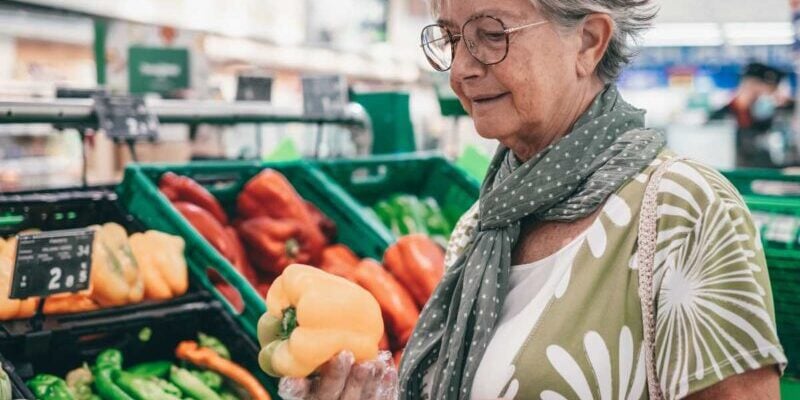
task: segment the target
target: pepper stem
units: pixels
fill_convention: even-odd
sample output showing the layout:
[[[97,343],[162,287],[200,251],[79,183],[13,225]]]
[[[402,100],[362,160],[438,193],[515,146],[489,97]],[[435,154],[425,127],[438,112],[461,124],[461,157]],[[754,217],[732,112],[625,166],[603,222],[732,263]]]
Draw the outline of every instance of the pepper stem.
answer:
[[[289,307],[283,310],[283,318],[281,324],[281,340],[288,340],[291,335],[293,331],[297,326],[296,309],[293,307]]]
[[[300,251],[300,244],[296,239],[292,238],[286,241],[286,253],[289,258],[294,259],[295,259]]]

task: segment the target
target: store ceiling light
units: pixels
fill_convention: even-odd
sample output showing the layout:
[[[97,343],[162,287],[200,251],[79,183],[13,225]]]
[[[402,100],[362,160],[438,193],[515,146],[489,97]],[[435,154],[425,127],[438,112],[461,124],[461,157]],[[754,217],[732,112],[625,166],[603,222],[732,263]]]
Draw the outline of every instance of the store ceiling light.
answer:
[[[695,46],[719,46],[724,43],[722,33],[719,24],[713,23],[658,23],[643,35],[641,45],[647,47]]]
[[[792,24],[788,22],[743,22],[741,23],[725,23],[722,27],[725,39],[727,44],[739,46],[752,45],[783,45],[792,44],[794,40],[793,35]]]

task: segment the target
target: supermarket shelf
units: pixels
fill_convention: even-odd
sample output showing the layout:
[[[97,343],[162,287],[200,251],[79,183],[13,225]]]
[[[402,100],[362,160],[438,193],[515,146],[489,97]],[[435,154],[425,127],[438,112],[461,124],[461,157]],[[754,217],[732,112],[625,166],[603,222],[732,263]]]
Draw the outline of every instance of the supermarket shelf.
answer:
[[[333,124],[365,126],[366,122],[363,117],[353,114],[338,116],[312,117],[288,110],[277,108],[269,103],[259,102],[234,102],[170,100],[148,100],[147,105],[158,117],[161,124],[205,124],[226,125],[242,123],[290,123]],[[57,100],[0,101],[0,124],[23,123],[47,123],[69,125],[81,125],[96,126],[97,122],[93,110],[93,99],[59,99]]]

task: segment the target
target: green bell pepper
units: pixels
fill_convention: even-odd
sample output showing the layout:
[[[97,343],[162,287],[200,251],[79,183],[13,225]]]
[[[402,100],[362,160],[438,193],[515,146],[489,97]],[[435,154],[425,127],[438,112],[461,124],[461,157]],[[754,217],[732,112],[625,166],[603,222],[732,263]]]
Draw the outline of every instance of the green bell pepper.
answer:
[[[387,201],[380,201],[374,205],[372,209],[382,223],[389,228],[392,233],[396,236],[401,236],[400,226],[398,221],[398,217],[396,214],[396,207]]]
[[[234,394],[228,391],[225,391],[221,393],[220,396],[222,400],[240,400],[240,398]]]
[[[194,370],[190,372],[199,379],[207,386],[213,390],[219,392],[224,382],[223,377],[219,374],[213,371],[202,371]]]
[[[137,400],[181,400],[181,396],[175,396],[164,391],[159,384],[148,378],[139,376],[120,370],[115,370],[112,374],[112,378],[117,385]]]
[[[147,377],[147,379],[157,384],[165,393],[170,394],[176,397],[181,398],[183,397],[183,393],[180,389],[171,383],[163,379],[158,378],[154,377]]]
[[[92,385],[94,381],[94,378],[91,371],[85,363],[82,367],[72,370],[67,374],[65,379],[67,384],[74,396],[76,400],[92,400],[97,399],[92,390]]]
[[[170,373],[170,381],[184,393],[189,396],[197,400],[221,400],[220,396],[213,390],[207,386],[202,381],[187,370],[173,366]]]
[[[447,220],[444,216],[442,211],[435,199],[431,198],[426,198],[421,202],[425,215],[424,214],[425,223],[429,233],[432,235],[440,235],[446,237],[450,235],[452,228]]]
[[[200,347],[209,348],[213,350],[221,357],[230,360],[231,358],[230,353],[228,349],[218,338],[199,332],[198,335],[198,343]]]
[[[132,374],[143,377],[156,377],[163,378],[168,376],[172,363],[169,361],[155,361],[151,362],[141,363],[127,369],[126,371]]]
[[[108,349],[98,355],[95,365],[92,369],[94,380],[94,385],[96,393],[104,400],[136,400],[115,383],[112,377],[113,371],[120,371],[122,367],[122,353],[115,349]]]
[[[12,400],[13,394],[11,385],[11,381],[5,369],[0,363],[0,400]]]
[[[26,383],[35,396],[39,400],[75,400],[66,382],[62,378],[47,374],[39,374]]]

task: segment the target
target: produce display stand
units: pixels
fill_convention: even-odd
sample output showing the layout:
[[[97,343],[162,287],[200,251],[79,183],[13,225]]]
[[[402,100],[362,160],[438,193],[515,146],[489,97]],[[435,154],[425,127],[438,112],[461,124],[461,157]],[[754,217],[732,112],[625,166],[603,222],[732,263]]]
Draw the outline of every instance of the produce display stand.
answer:
[[[38,229],[43,231],[81,228],[96,224],[112,222],[122,225],[129,234],[145,231],[145,227],[122,207],[115,192],[109,187],[94,187],[83,189],[62,189],[26,192],[11,194],[0,194],[0,237],[10,237],[25,229]],[[0,341],[13,337],[25,335],[35,331],[45,332],[51,328],[59,325],[62,320],[66,321],[88,317],[105,315],[109,313],[131,313],[153,306],[159,306],[184,302],[184,297],[191,298],[192,294],[201,290],[202,286],[198,286],[197,281],[190,279],[190,286],[186,295],[170,300],[156,302],[147,300],[137,304],[76,314],[37,316],[29,320],[13,320],[0,322]]]
[[[49,331],[47,341],[38,341],[39,352],[32,356],[26,352],[31,337],[23,337],[0,341],[0,352],[7,361],[4,365],[10,373],[15,398],[36,399],[23,382],[37,374],[46,373],[62,377],[70,370],[79,367],[85,362],[92,363],[99,353],[108,348],[115,348],[123,353],[125,367],[148,361],[175,360],[175,349],[178,343],[184,340],[196,340],[199,331],[220,339],[230,352],[233,360],[253,374],[274,398],[278,399],[275,381],[261,372],[257,360],[259,348],[254,338],[244,332],[238,324],[224,309],[218,301],[205,297],[192,302],[176,305],[92,318],[82,318],[67,322]]]
[[[364,115],[356,114],[346,110],[339,114],[314,116],[276,107],[270,103],[242,101],[237,102],[174,100],[147,99],[145,103],[149,112],[156,116],[160,124],[184,124],[190,127],[190,137],[194,137],[199,124],[222,125],[276,123],[300,123],[317,125],[314,155],[319,155],[324,124],[365,127],[371,126]],[[96,130],[99,125],[94,100],[65,98],[53,100],[0,101],[0,124],[48,123],[59,129],[72,128],[77,129],[83,142],[89,130]],[[83,181],[86,185],[86,157],[83,153]],[[257,154],[261,154],[261,138],[256,134]],[[131,140],[127,140],[132,158],[136,159]]]
[[[37,315],[30,319],[0,322],[0,352],[7,361],[2,364],[14,384],[15,398],[34,398],[24,385],[24,381],[39,373],[51,373],[62,377],[68,369],[79,367],[83,361],[92,361],[98,352],[105,348],[112,347],[123,349],[132,362],[140,358],[171,359],[175,344],[180,340],[195,338],[198,331],[220,337],[249,369],[256,374],[268,390],[274,391],[274,384],[261,374],[256,360],[258,349],[254,335],[225,312],[218,299],[223,298],[211,284],[205,274],[193,274],[194,268],[190,268],[190,285],[187,294],[168,301],[146,301],[142,303],[75,314],[51,315]],[[0,236],[7,237],[25,229],[34,228],[44,230],[69,229],[110,222],[119,223],[130,233],[145,231],[145,225],[127,212],[112,187],[93,187],[89,188],[48,190],[0,195]],[[214,268],[226,279],[234,280],[240,275],[220,264]],[[146,327],[152,331],[151,340],[137,341],[138,334]],[[193,261],[186,250],[187,262]]]
[[[261,102],[235,102],[172,100],[147,100],[148,109],[158,117],[160,123],[169,124],[202,124],[229,125],[243,123],[288,123],[292,122],[318,124],[339,124],[363,126],[366,121],[354,115],[328,116],[309,116],[285,109],[277,108],[269,103]],[[94,108],[94,101],[90,99],[59,99],[43,101],[0,101],[0,123],[42,123],[61,124],[71,126],[82,126],[97,127],[98,123]]]
[[[378,233],[380,228],[379,222],[361,219],[360,208],[336,185],[304,161],[296,161],[276,163],[240,162],[197,162],[181,165],[158,164],[130,165],[126,170],[123,182],[116,188],[121,200],[128,210],[150,228],[181,236],[186,242],[189,265],[193,275],[206,284],[211,284],[206,277],[206,268],[212,268],[224,273],[223,278],[238,290],[245,307],[239,312],[229,305],[229,309],[252,337],[256,337],[256,326],[258,319],[265,311],[264,301],[246,279],[235,271],[230,263],[204,239],[158,190],[157,183],[162,174],[168,171],[191,178],[203,185],[216,197],[229,214],[233,215],[237,195],[248,180],[266,168],[272,168],[283,174],[295,188],[299,195],[316,206],[324,214],[336,223],[338,231],[337,241],[346,245],[360,256],[381,259],[387,243]]]
[[[372,213],[364,209],[394,194],[410,194],[421,198],[428,197],[435,199],[448,221],[456,221],[478,200],[480,183],[476,180],[438,154],[417,154],[379,156],[359,159],[334,159],[313,161],[315,165],[328,177],[340,186],[362,206],[358,211],[361,218],[376,226],[380,237],[386,245],[393,243],[396,239],[390,230]]]
[[[723,173],[736,187],[742,195],[752,214],[760,233],[767,261],[775,306],[778,334],[789,361],[786,373],[789,377],[800,378],[800,176],[785,174],[775,170],[736,170]]]

